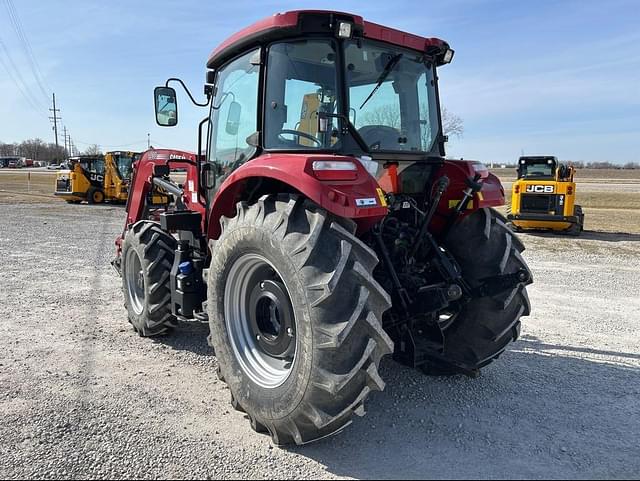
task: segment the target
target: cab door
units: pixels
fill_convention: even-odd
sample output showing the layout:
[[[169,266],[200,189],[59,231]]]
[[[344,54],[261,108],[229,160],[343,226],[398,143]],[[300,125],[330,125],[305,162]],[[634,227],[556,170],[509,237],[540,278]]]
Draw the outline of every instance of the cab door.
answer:
[[[257,153],[259,108],[258,99],[260,80],[260,49],[256,49],[230,62],[218,70],[216,81],[216,92],[213,98],[211,107],[207,159],[209,167],[205,170],[208,200],[211,202],[220,186],[233,171],[252,158]]]

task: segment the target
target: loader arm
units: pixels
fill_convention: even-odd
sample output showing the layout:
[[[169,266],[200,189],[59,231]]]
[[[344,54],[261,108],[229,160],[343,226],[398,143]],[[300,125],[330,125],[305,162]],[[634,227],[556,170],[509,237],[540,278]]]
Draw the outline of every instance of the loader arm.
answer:
[[[196,154],[190,152],[170,149],[152,149],[145,152],[138,161],[134,163],[129,195],[126,206],[126,219],[123,234],[116,239],[116,258],[120,257],[122,243],[126,230],[140,220],[146,220],[154,190],[152,179],[154,175],[154,167],[168,165],[171,172],[185,175],[184,182],[176,185],[183,190],[182,202],[187,209],[201,214],[204,230],[206,221],[205,210],[205,203],[201,196]]]

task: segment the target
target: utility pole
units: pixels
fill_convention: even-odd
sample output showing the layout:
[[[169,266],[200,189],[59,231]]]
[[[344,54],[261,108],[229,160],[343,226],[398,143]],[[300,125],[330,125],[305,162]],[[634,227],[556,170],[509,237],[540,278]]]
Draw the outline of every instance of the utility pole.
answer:
[[[53,116],[49,118],[52,119],[54,123],[55,140],[56,146],[56,150],[58,150],[59,149],[58,138],[57,121],[62,119],[56,115],[61,110],[56,108],[55,95],[55,93],[53,93],[53,108],[49,109],[53,114]]]
[[[67,131],[66,126],[63,127],[64,133],[64,146],[65,156],[65,160],[68,160],[67,140]]]
[[[147,134],[148,138],[148,143],[147,141],[148,145],[148,151],[150,148],[150,133]]]

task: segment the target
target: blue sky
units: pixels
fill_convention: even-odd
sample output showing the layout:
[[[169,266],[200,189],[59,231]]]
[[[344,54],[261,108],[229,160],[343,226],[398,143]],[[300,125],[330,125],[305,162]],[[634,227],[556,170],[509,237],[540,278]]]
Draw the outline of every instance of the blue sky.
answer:
[[[171,76],[181,76],[196,93],[201,95],[206,59],[212,48],[236,31],[275,12],[301,8],[335,9],[361,14],[365,19],[426,36],[444,38],[457,52],[453,63],[440,70],[441,103],[465,121],[465,135],[452,141],[447,153],[456,157],[501,162],[513,161],[521,154],[553,154],[563,159],[620,162],[640,161],[640,0],[589,1],[585,0],[548,1],[452,0],[444,2],[364,1],[283,2],[235,0],[230,2],[180,1],[59,1],[13,0],[45,83],[45,90],[55,90],[63,121],[80,149],[95,142],[105,149],[126,148],[145,149],[148,132],[154,145],[195,150],[197,122],[207,113],[190,105],[185,96],[180,96],[180,126],[170,129],[154,126],[152,88]],[[30,107],[0,62],[0,141],[9,142],[35,137],[53,141],[44,94],[36,83],[26,55],[10,23],[5,0],[0,0],[0,38],[9,51],[10,60],[0,44],[0,60],[16,65],[36,106]]]

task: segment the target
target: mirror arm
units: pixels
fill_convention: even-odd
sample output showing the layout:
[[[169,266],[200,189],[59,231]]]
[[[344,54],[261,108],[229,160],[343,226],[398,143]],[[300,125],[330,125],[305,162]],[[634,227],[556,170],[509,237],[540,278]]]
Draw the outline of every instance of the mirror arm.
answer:
[[[198,124],[198,140],[197,145],[198,151],[196,156],[197,170],[199,178],[198,181],[200,194],[203,194],[206,201],[206,209],[209,213],[211,199],[206,191],[213,187],[209,186],[206,178],[207,174],[203,168],[202,155],[202,126],[209,121],[209,117],[207,116]],[[208,224],[208,216],[205,219],[205,228]],[[206,161],[203,166],[210,165]],[[205,157],[209,154],[205,153]]]
[[[201,163],[200,158],[201,160],[202,150],[202,127],[209,119],[208,115],[207,117],[203,118],[201,122],[198,125],[198,139],[197,146],[198,150],[196,158],[197,160],[198,167],[199,167]]]
[[[174,81],[180,83],[187,94],[194,105],[201,107],[205,107],[208,106],[208,101],[204,103],[200,103],[195,100],[188,88],[182,80],[178,78],[170,78],[165,82],[165,87],[168,87],[170,82]]]

